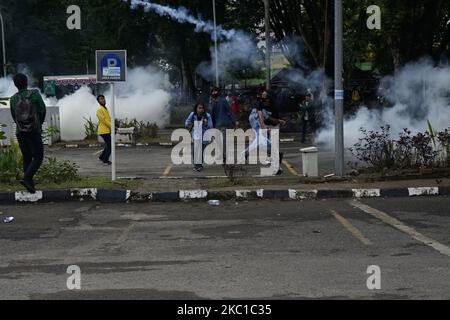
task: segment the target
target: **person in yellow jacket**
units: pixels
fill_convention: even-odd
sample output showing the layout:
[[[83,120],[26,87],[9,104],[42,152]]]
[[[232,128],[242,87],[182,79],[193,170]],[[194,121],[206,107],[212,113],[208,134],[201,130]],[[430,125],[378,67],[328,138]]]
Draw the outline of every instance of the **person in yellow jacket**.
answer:
[[[108,110],[106,106],[106,101],[105,96],[100,95],[96,98],[99,104],[97,111],[98,125],[98,135],[102,137],[105,142],[105,148],[103,152],[99,158],[100,161],[107,165],[111,165],[110,159],[111,153],[111,118]]]

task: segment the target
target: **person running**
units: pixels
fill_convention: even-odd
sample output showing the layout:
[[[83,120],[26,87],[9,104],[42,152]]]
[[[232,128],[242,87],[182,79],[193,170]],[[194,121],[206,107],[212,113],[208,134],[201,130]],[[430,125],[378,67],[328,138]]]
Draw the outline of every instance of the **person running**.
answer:
[[[250,125],[253,130],[255,134],[255,139],[245,151],[244,150],[246,159],[248,159],[250,152],[259,147],[267,148],[269,154],[271,154],[271,150],[272,144],[270,139],[261,132],[261,129],[266,131],[267,127],[266,123],[269,123],[277,125],[284,125],[286,122],[283,120],[274,118],[269,111],[266,110],[267,104],[266,98],[267,96],[264,92],[257,100],[255,104],[252,108],[249,118]],[[281,164],[283,160],[284,154],[280,152],[279,155],[279,162],[280,164],[279,169],[276,175],[280,175],[284,172],[281,168]]]
[[[112,152],[111,137],[111,118],[108,110],[106,106],[106,100],[104,95],[100,95],[96,98],[99,104],[96,115],[98,119],[98,135],[101,136],[105,143],[105,147],[102,153],[98,159],[106,165],[111,165],[110,157]]]
[[[37,90],[28,90],[28,78],[23,74],[20,73],[14,76],[13,81],[19,92],[14,95],[10,101],[10,109],[12,117],[16,125],[16,134],[20,149],[23,156],[23,165],[24,177],[20,182],[32,195],[36,192],[33,178],[42,164],[44,156],[44,150],[42,138],[42,126],[45,120],[46,114],[46,106],[40,94]]]
[[[204,135],[206,131],[213,128],[213,124],[211,115],[205,111],[205,106],[201,103],[197,103],[194,107],[194,111],[190,113],[185,123],[185,127],[192,133],[193,142],[193,149],[194,171],[199,172],[203,171],[203,152],[208,143],[208,141],[204,139]],[[201,157],[196,151],[194,146],[202,145],[202,152]],[[197,129],[200,129],[196,125],[199,121],[201,124],[201,131]]]

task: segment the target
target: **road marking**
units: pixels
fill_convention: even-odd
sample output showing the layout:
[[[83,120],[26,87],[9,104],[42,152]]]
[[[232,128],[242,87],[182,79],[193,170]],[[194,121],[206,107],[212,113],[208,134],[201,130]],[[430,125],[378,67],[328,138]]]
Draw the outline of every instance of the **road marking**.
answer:
[[[127,241],[129,235],[134,228],[136,223],[135,222],[131,222],[128,227],[123,231],[121,235],[117,240],[115,244],[117,246],[119,246]]]
[[[334,210],[330,210],[331,214],[345,227],[348,231],[365,245],[367,246],[372,244],[370,240],[362,234],[363,233],[341,215]]]
[[[291,174],[295,176],[299,176],[299,174],[287,160],[283,160],[282,162]]]
[[[405,233],[410,236],[414,239],[426,245],[431,247],[439,252],[444,255],[450,257],[450,248],[443,244],[438,242],[433,239],[426,236],[418,232],[414,229],[406,225],[397,219],[379,210],[373,208],[360,202],[357,200],[350,201],[351,205],[373,216],[391,226]]]
[[[165,177],[169,176],[172,169],[173,168],[172,165],[168,165],[165,170],[163,174],[164,178]]]

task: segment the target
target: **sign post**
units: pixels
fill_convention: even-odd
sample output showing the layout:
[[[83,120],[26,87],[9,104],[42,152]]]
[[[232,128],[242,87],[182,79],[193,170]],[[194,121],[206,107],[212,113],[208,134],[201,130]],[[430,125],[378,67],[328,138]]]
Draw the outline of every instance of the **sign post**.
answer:
[[[335,164],[336,176],[342,177],[345,173],[344,162],[344,98],[343,75],[343,17],[342,0],[335,0],[335,155],[336,153]]]
[[[114,182],[117,178],[116,174],[117,170],[116,163],[116,156],[115,113],[115,82],[126,82],[127,64],[127,54],[126,50],[96,50],[96,66],[97,82],[111,83],[111,141],[112,179]]]

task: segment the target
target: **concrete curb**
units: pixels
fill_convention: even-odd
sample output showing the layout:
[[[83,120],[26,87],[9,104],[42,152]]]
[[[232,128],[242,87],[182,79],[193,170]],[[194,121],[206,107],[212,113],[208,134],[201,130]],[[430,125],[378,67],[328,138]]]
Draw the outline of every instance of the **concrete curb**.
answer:
[[[409,197],[440,196],[450,196],[450,187],[416,187],[410,188],[370,189],[304,190],[287,189],[285,190],[270,190],[266,189],[254,190],[215,191],[199,190],[181,190],[178,192],[162,192],[144,193],[134,192],[130,190],[106,190],[94,188],[82,189],[56,190],[37,191],[36,194],[30,194],[26,192],[0,192],[0,204],[46,203],[52,202],[87,201],[97,201],[105,203],[176,202],[184,201],[231,200],[239,201],[246,200],[286,200],[297,201],[310,200],[333,199],[339,198],[346,199]]]

